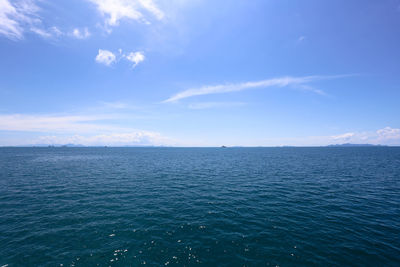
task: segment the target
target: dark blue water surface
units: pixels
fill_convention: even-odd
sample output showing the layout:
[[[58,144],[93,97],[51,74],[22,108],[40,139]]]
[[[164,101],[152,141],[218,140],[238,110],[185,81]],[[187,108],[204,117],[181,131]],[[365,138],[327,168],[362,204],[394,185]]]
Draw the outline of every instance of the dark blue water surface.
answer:
[[[400,148],[381,147],[333,148],[61,148],[0,148],[0,266],[135,266],[143,264],[154,266],[176,265],[183,266],[292,266],[339,266],[343,265],[400,266]]]

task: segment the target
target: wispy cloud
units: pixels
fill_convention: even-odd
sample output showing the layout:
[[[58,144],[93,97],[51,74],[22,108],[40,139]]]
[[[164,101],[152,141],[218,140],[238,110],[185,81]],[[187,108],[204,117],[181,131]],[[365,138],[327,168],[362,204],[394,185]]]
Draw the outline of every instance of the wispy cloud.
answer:
[[[40,3],[40,0],[17,0],[13,1],[7,0],[0,0],[0,35],[2,35],[9,39],[17,41],[23,39],[26,33],[34,33],[45,39],[53,39],[62,36],[70,36],[81,39],[88,38],[90,34],[87,28],[81,29],[74,29],[70,34],[66,34],[57,27],[56,26],[48,27],[44,27],[43,17],[39,15],[41,8],[35,3]]]
[[[23,39],[26,33],[33,33],[45,39],[53,39],[64,36],[79,39],[86,39],[91,35],[88,28],[75,28],[70,32],[61,30],[55,26],[43,26],[46,24],[43,17],[39,14],[42,10],[38,5],[43,0],[0,0],[0,35],[2,35],[9,39],[16,41]]]
[[[26,33],[34,33],[46,39],[54,38],[62,36],[80,39],[87,39],[91,34],[87,28],[75,28],[71,31],[69,30],[61,31],[58,27],[46,25],[46,21],[43,21],[44,17],[39,14],[42,10],[38,5],[44,0],[0,0],[0,35],[4,36],[9,39],[17,41],[23,39]],[[138,21],[142,23],[149,24],[152,19],[161,20],[165,17],[164,13],[156,4],[153,0],[86,0],[92,2],[105,19],[104,24],[108,32],[112,26],[117,26],[122,19]]]
[[[100,102],[101,106],[100,108],[112,109],[121,110],[125,109],[126,110],[139,110],[142,108],[133,104],[120,101],[109,102],[107,101],[102,101]]]
[[[71,36],[75,37],[73,38],[81,39],[85,39],[89,37],[90,37],[91,34],[90,33],[87,27],[86,27],[82,29],[77,28],[73,29],[72,33],[71,31]]]
[[[355,133],[351,132],[347,133],[346,133],[338,135],[331,136],[332,139],[335,140],[347,140],[353,137],[354,135],[355,137]]]
[[[142,7],[153,15],[159,20],[161,20],[165,17],[164,12],[160,10],[156,4],[151,0],[138,0],[138,1]]]
[[[240,102],[201,102],[199,103],[192,103],[188,105],[188,108],[197,110],[201,109],[220,108],[238,107],[246,105],[246,103]]]
[[[44,29],[33,27],[32,26],[30,30],[34,33],[44,38],[49,38],[53,37],[53,33]]]
[[[19,40],[23,38],[26,26],[30,26],[28,28],[41,23],[41,20],[38,18],[37,13],[39,9],[32,0],[27,0],[13,1],[12,3],[8,0],[0,0],[0,34],[10,39],[15,40]],[[34,27],[33,29],[38,29]]]
[[[60,36],[64,34],[58,27],[54,26],[49,29],[52,31],[53,35],[58,36]]]
[[[325,96],[327,96],[329,95],[325,92],[319,89],[318,89],[306,84],[300,84],[296,85],[296,87],[297,88],[303,91],[307,91],[317,94]]]
[[[164,14],[157,6],[152,0],[88,0],[95,4],[98,10],[105,18],[105,22],[106,26],[114,26],[118,25],[120,20],[125,19],[138,21],[144,23],[150,23],[143,12],[149,13],[157,19],[160,20],[164,18]]]
[[[79,132],[86,132],[110,130],[121,130],[120,128],[113,126],[99,123],[99,121],[107,120],[113,117],[109,115],[101,115],[97,114],[92,116],[82,115],[37,115],[15,114],[10,114],[6,115],[0,115],[0,130],[15,131],[42,132],[58,132],[62,133]]]
[[[256,81],[240,83],[233,84],[231,83],[218,85],[206,86],[185,90],[174,95],[167,99],[162,102],[166,103],[171,102],[175,102],[179,100],[191,97],[205,95],[213,94],[217,94],[241,91],[256,88],[279,87],[297,86],[301,89],[308,90],[319,94],[323,94],[325,93],[321,90],[314,89],[310,86],[306,84],[308,83],[319,80],[337,78],[341,77],[345,77],[347,75],[340,75],[336,76],[316,76],[294,77],[285,77],[269,79],[260,81]]]
[[[302,42],[306,40],[306,36],[298,36],[300,37],[296,40],[299,42]]]

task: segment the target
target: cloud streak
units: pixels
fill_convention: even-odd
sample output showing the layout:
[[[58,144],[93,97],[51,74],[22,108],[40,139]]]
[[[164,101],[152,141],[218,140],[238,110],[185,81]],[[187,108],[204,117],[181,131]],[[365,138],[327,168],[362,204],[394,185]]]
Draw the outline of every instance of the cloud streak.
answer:
[[[12,40],[16,41],[24,39],[25,33],[33,33],[45,39],[49,39],[62,36],[70,36],[79,39],[85,39],[89,37],[90,33],[87,28],[80,29],[76,28],[69,34],[64,33],[57,26],[45,27],[43,22],[43,18],[40,14],[41,8],[35,3],[40,3],[42,0],[16,0],[12,1],[8,0],[0,0],[0,35]]]
[[[23,39],[24,31],[24,26],[37,24],[41,22],[37,15],[39,8],[35,5],[33,1],[25,0],[15,1],[11,4],[9,0],[0,0],[0,34],[12,40],[18,40]],[[37,30],[36,26],[32,28]]]
[[[162,102],[165,103],[176,102],[183,99],[197,96],[213,94],[219,94],[226,93],[235,92],[257,88],[278,87],[298,86],[301,89],[311,91],[318,94],[324,94],[322,90],[315,89],[306,84],[308,83],[319,80],[336,78],[340,77],[344,77],[346,75],[341,75],[339,76],[316,76],[294,77],[287,76],[287,77],[276,78],[258,81],[254,81],[234,84],[232,83],[218,85],[206,86],[185,90],[176,94],[165,100]]]
[[[120,131],[121,128],[109,125],[101,124],[98,122],[114,118],[110,115],[97,115],[93,116],[81,115],[38,115],[16,114],[9,114],[7,115],[0,115],[0,130],[7,131],[43,132],[74,133],[78,132],[83,133],[97,131],[105,131],[107,130]]]
[[[198,103],[192,103],[188,105],[188,108],[191,109],[198,110],[203,109],[222,108],[238,107],[246,105],[246,103],[240,102],[202,102]]]

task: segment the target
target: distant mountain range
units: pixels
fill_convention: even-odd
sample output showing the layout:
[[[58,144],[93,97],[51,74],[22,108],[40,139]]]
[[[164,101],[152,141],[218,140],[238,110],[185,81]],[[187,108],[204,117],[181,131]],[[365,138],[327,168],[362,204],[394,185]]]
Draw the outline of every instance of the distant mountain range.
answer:
[[[328,145],[328,147],[380,147],[385,146],[387,145],[382,145],[366,144],[356,144],[347,143],[343,144],[336,144]]]
[[[32,145],[14,146],[17,147],[55,147],[59,148],[62,147],[66,148],[66,147],[70,148],[77,147],[112,147],[114,146],[100,145],[95,146],[91,145],[87,146],[80,144],[34,144],[36,145]],[[388,145],[383,145],[377,144],[379,145],[369,144],[359,144],[346,143],[342,144],[333,144],[325,146],[319,146],[322,147],[388,147]],[[169,146],[164,146],[142,145],[126,145],[124,146],[115,146],[118,147],[167,147]],[[243,146],[232,146],[229,148],[243,148]],[[281,147],[302,147],[300,146],[278,146]],[[227,146],[221,146],[221,148],[227,148]],[[261,148],[265,146],[257,146]]]
[[[86,146],[79,144],[34,144],[32,145],[27,145],[15,146],[18,147],[86,147]]]

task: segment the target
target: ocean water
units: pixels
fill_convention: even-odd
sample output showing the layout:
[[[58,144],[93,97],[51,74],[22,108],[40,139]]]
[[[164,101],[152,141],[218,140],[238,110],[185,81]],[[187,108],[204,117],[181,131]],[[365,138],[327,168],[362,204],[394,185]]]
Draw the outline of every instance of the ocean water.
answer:
[[[329,148],[64,148],[0,148],[0,266],[136,266],[140,265],[163,266],[400,266],[400,148],[382,147],[368,147],[348,148],[333,147]]]

